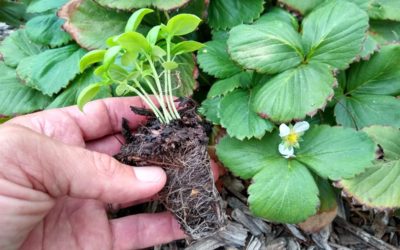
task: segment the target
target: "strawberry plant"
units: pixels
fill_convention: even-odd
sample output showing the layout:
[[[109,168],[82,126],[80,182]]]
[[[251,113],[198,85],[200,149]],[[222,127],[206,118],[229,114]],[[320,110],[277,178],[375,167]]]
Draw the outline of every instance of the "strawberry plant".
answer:
[[[125,126],[126,143],[117,157],[123,162],[144,165],[151,159],[160,162],[169,162],[159,155],[185,160],[187,165],[208,166],[208,156],[204,154],[207,137],[203,122],[193,120],[198,118],[190,101],[179,108],[173,96],[192,96],[201,102],[199,113],[225,135],[215,143],[217,159],[233,174],[248,182],[248,204],[253,214],[271,221],[289,223],[299,223],[337,207],[335,194],[338,187],[362,205],[380,209],[395,209],[400,207],[400,193],[398,182],[400,176],[399,157],[400,100],[400,6],[398,0],[315,0],[311,1],[219,0],[128,1],[88,0],[35,0],[21,2],[1,1],[0,17],[14,25],[27,22],[0,44],[2,59],[0,66],[0,118],[29,113],[38,110],[67,106],[78,103],[81,108],[89,100],[114,96],[139,95],[150,110],[133,108],[134,112],[149,116],[148,128],[132,135]],[[193,149],[190,157],[182,157],[182,152],[164,151],[165,140]],[[196,239],[218,227],[212,223],[203,231],[191,231],[194,225],[184,220],[182,224]],[[209,185],[205,182],[181,192],[192,197],[200,187]],[[186,127],[174,135],[169,132],[160,137],[150,132],[161,133],[172,126],[174,131]],[[138,147],[149,138],[158,142],[144,149]],[[176,140],[177,135],[197,142],[189,145]],[[194,178],[209,178],[209,172],[195,171],[190,173],[204,173]],[[209,197],[215,197],[215,189],[209,189]],[[176,207],[170,206],[169,210],[184,213]],[[193,180],[178,174],[180,180]],[[189,125],[199,130],[187,130]],[[219,224],[220,214],[214,215]],[[192,161],[199,158],[202,163]]]

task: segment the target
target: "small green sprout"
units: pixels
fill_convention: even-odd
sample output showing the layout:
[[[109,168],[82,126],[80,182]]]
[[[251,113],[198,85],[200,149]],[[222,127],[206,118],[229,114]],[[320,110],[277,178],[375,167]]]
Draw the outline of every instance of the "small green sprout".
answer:
[[[198,50],[204,46],[203,44],[195,41],[186,41],[178,42],[174,38],[188,34],[196,30],[201,21],[199,17],[189,14],[180,14],[173,17],[166,24],[161,24],[154,27],[148,32],[146,36],[136,31],[145,15],[154,12],[150,9],[144,8],[134,12],[128,21],[124,33],[107,39],[107,43],[108,49],[91,51],[84,56],[80,62],[80,70],[82,72],[93,65],[98,63],[100,64],[93,73],[102,78],[101,82],[90,85],[81,92],[78,98],[78,106],[82,110],[83,106],[96,95],[102,86],[117,85],[115,90],[117,95],[124,95],[128,93],[133,93],[141,97],[148,106],[154,113],[161,123],[167,124],[173,120],[181,118],[174,104],[172,80],[172,72],[178,70],[179,65],[175,60],[177,56],[186,53],[190,53]],[[150,98],[151,94],[155,98]]]

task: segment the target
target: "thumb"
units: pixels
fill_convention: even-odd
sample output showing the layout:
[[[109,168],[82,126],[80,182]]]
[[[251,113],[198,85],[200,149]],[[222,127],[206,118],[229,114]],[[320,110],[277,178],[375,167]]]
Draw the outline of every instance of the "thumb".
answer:
[[[16,126],[6,126],[0,129],[0,137],[8,143],[0,148],[0,157],[7,159],[8,166],[16,166],[20,173],[9,176],[16,178],[15,182],[47,193],[54,197],[59,197],[67,195],[76,198],[95,199],[110,203],[117,203],[133,201],[147,198],[152,196],[162,189],[166,181],[166,173],[159,167],[143,167],[135,168],[122,164],[108,155],[90,151],[82,148],[67,145],[22,127]]]

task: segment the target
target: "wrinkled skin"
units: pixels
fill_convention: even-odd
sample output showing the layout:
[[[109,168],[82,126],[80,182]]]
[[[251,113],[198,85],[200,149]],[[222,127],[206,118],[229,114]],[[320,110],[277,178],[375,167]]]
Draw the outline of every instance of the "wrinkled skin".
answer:
[[[75,106],[56,110],[49,110],[15,118],[0,126],[0,201],[0,249],[133,249],[142,248],[186,237],[170,213],[150,214],[139,214],[112,220],[107,219],[106,208],[109,203],[122,207],[148,199],[156,194],[164,186],[166,179],[164,171],[157,167],[132,168],[116,161],[111,156],[119,151],[121,138],[120,131],[122,117],[128,118],[132,129],[145,122],[144,118],[134,114],[129,110],[130,105],[144,107],[139,98],[113,98],[89,103],[85,108],[85,113],[80,112]]]

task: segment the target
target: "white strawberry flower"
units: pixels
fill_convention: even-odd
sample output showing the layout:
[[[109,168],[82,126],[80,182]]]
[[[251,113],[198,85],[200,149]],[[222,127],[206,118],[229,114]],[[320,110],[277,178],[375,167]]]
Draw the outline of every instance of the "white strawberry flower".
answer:
[[[301,137],[304,133],[304,132],[308,130],[310,126],[308,122],[304,121],[300,122],[297,122],[294,126],[290,125],[288,126],[285,124],[281,124],[279,128],[279,135],[282,139],[282,143],[280,144],[279,145],[278,149],[281,154],[286,158],[288,158],[295,157],[294,152],[294,148],[299,148],[299,142],[301,141]]]

